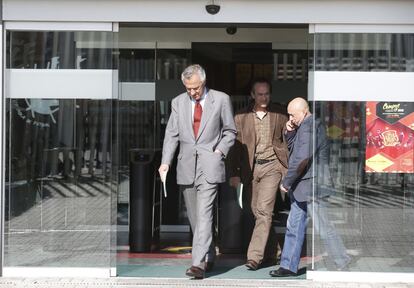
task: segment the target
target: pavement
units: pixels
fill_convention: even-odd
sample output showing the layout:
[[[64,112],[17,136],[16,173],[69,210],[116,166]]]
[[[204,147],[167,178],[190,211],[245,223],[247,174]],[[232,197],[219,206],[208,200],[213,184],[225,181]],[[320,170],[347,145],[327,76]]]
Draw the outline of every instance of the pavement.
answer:
[[[277,279],[263,280],[234,280],[226,279],[214,280],[210,279],[198,280],[163,278],[144,279],[142,278],[126,278],[118,277],[116,278],[0,278],[0,287],[36,288],[41,287],[49,288],[53,287],[82,288],[114,287],[118,288],[143,287],[201,287],[205,288],[212,287],[235,287],[239,288],[250,287],[274,287],[299,288],[303,287],[310,288],[383,288],[403,288],[414,287],[414,283],[382,283],[350,282],[319,282],[308,280],[281,280]]]

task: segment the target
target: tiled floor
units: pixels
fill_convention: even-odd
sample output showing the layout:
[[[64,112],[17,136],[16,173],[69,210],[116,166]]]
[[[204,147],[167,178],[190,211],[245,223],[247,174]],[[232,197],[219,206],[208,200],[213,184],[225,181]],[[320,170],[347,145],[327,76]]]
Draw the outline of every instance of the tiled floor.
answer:
[[[43,181],[37,188],[35,199],[29,208],[7,217],[5,225],[5,266],[90,267],[108,267],[115,265],[111,256],[111,244],[115,243],[115,234],[110,232],[116,230],[116,226],[111,225],[115,218],[112,212],[116,198],[111,189],[111,184],[97,177],[76,182],[58,179]],[[412,186],[402,188],[398,185],[387,186],[379,184],[362,186],[357,190],[352,185],[330,197],[328,209],[331,220],[344,243],[349,254],[353,256],[353,261],[346,270],[370,272],[403,272],[414,273],[414,190]],[[148,260],[142,261],[138,258],[128,259],[118,257],[118,268],[127,276],[141,276],[150,275],[155,266],[163,266],[157,270],[167,277],[182,277],[184,269],[189,265],[188,259],[168,260]],[[243,257],[231,259],[224,256],[220,259],[216,275],[212,273],[211,278],[229,277],[244,278],[268,277],[268,268],[252,273],[246,271],[243,265]],[[314,253],[314,270],[336,270],[317,235],[312,239],[312,225],[309,225],[307,238],[308,254]],[[302,265],[309,264],[306,258]],[[123,247],[119,252],[126,252]],[[307,269],[313,269],[311,264]]]
[[[10,215],[5,223],[5,266],[65,267],[88,267],[92,266],[105,267],[110,267],[111,229],[116,226],[111,225],[111,193],[110,183],[98,178],[92,179],[87,178],[76,181],[66,181],[62,179],[48,179],[40,181],[36,191],[25,191],[36,194],[35,200],[29,210]]]

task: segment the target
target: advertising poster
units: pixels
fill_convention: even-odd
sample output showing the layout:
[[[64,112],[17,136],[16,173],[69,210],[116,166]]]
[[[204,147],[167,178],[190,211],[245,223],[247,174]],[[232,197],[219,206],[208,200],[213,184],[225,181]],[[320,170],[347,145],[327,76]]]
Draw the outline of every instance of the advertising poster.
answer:
[[[366,102],[366,159],[365,172],[396,173],[414,173],[414,103],[410,102]]]

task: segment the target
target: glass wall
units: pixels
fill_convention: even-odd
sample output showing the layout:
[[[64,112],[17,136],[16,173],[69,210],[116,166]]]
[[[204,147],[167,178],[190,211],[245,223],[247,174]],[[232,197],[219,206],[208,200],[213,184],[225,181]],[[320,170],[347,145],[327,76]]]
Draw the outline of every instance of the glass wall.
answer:
[[[413,224],[414,216],[414,130],[414,96],[410,98],[405,96],[413,90],[406,90],[414,82],[408,82],[414,71],[414,34],[348,34],[322,33],[314,35],[314,44],[313,57],[310,62],[315,79],[313,111],[316,120],[323,124],[326,135],[315,133],[316,160],[315,171],[317,176],[314,189],[313,207],[310,211],[313,215],[313,225],[309,226],[313,235],[308,247],[314,256],[312,269],[318,271],[400,272],[414,272],[413,240],[414,234]],[[326,100],[323,94],[326,89],[333,101]],[[329,76],[331,81],[317,79]],[[323,149],[321,143],[326,143]]]
[[[4,267],[111,267],[111,234],[113,215],[117,178],[116,154],[114,150],[116,139],[113,127],[113,81],[117,67],[113,50],[113,32],[7,31],[6,64],[6,143],[5,226]]]

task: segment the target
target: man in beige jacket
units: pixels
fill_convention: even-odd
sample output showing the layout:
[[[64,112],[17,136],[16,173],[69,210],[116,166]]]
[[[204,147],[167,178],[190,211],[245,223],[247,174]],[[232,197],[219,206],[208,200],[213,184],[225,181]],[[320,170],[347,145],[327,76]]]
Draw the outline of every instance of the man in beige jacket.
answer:
[[[236,187],[242,182],[250,198],[252,211],[255,218],[255,224],[248,249],[246,266],[251,270],[257,270],[265,260],[275,260],[276,252],[271,255],[265,255],[266,244],[271,248],[276,248],[276,236],[272,228],[272,219],[276,196],[279,184],[287,169],[288,155],[288,150],[282,133],[288,119],[280,107],[270,104],[270,82],[265,79],[257,79],[253,82],[251,93],[254,102],[235,115],[237,134],[237,139],[228,156],[229,160],[230,185]]]

